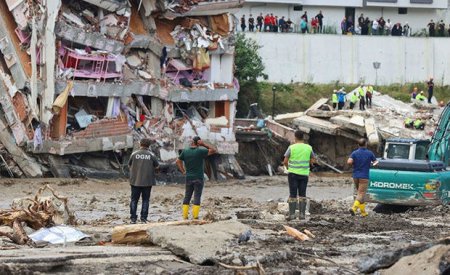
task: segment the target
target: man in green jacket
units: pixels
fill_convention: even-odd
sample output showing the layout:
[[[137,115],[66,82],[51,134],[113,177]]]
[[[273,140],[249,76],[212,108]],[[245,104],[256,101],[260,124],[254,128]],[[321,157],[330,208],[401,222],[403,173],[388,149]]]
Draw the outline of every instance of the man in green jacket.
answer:
[[[332,102],[333,110],[336,110],[337,108],[338,103],[338,99],[337,90],[334,90],[332,96]]]
[[[290,193],[288,201],[289,209],[289,213],[288,220],[292,220],[295,219],[295,212],[298,204],[299,214],[299,219],[305,219],[306,205],[306,192],[310,169],[310,164],[314,163],[314,153],[312,147],[309,145],[304,143],[303,138],[303,133],[298,130],[295,133],[295,143],[289,146],[285,154],[283,163],[285,167],[287,167],[289,174],[288,173],[289,191]]]
[[[178,168],[182,174],[186,175],[186,182],[185,195],[182,207],[182,215],[183,219],[188,219],[191,198],[194,194],[192,215],[194,219],[198,219],[199,215],[202,191],[204,186],[204,160],[207,156],[217,153],[216,149],[212,146],[205,143],[198,136],[194,137],[190,146],[182,151],[176,162]]]

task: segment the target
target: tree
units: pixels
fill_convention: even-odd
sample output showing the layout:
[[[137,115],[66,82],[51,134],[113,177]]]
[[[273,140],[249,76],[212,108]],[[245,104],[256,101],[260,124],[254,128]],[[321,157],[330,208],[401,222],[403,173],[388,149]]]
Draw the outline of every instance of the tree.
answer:
[[[259,77],[267,78],[267,75],[263,73],[265,67],[259,54],[258,51],[261,48],[256,41],[246,37],[241,33],[236,36],[235,53],[235,75],[240,84],[240,90],[237,105],[237,116],[242,117],[246,116],[248,111],[249,106],[251,103],[258,102],[260,89],[257,81]]]

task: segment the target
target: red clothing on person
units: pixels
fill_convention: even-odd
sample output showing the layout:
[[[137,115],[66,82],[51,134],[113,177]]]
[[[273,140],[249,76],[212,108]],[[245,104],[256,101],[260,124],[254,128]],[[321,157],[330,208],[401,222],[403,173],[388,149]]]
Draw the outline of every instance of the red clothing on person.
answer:
[[[272,25],[276,25],[276,21],[274,16],[270,16],[270,22]]]
[[[271,24],[271,20],[270,16],[266,15],[268,16],[265,16],[264,20],[264,24],[267,25]]]
[[[317,27],[318,25],[318,20],[314,18],[313,18],[311,22],[311,26],[313,27]]]

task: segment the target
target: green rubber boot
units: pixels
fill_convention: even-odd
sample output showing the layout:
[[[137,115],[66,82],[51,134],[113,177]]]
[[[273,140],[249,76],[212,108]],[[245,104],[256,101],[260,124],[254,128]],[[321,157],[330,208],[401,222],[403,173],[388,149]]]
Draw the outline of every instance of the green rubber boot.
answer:
[[[294,220],[295,218],[295,212],[297,208],[297,199],[295,198],[289,198],[288,201],[289,210],[289,214],[287,218],[288,221]]]
[[[302,220],[306,219],[306,205],[307,203],[306,198],[299,198],[298,204],[299,210],[299,219]]]

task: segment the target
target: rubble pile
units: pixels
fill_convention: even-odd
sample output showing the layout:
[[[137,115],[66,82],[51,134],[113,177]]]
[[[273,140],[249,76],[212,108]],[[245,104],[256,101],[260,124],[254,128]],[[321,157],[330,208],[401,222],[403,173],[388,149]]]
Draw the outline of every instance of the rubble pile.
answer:
[[[234,114],[239,86],[233,75],[234,55],[233,10],[243,4],[238,1],[227,1],[223,3],[196,1],[135,0],[129,1],[116,0],[50,1],[45,3],[40,1],[9,0],[0,3],[0,33],[4,39],[1,49],[3,61],[0,67],[0,103],[3,113],[0,117],[0,142],[3,146],[1,176],[29,177],[73,175],[96,167],[73,168],[80,160],[104,151],[106,157],[113,157],[111,168],[125,174],[127,157],[139,138],[148,137],[155,141],[152,148],[163,164],[170,166],[180,150],[196,135],[218,147],[218,161],[210,160],[212,169],[208,176],[218,179],[242,174],[234,156],[238,149],[233,130]]]

